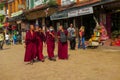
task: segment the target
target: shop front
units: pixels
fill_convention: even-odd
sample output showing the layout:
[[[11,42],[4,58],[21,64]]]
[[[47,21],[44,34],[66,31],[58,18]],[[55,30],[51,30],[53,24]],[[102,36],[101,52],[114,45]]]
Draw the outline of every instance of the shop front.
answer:
[[[96,10],[99,10],[97,11],[99,15],[99,23],[101,23],[106,27],[107,31],[109,37],[112,38],[116,36],[114,35],[120,34],[120,8],[119,4],[120,6],[120,1],[115,0],[111,0],[111,1],[100,5],[96,6]]]
[[[72,23],[77,30],[78,32],[78,30],[81,26],[85,26],[86,32],[87,36],[86,34],[86,39],[89,39],[91,36],[93,32],[94,27],[95,29],[96,24],[94,18],[93,20],[94,14],[94,10],[92,6],[88,7],[87,5],[87,7],[79,8],[74,8],[72,9],[59,12],[56,13],[51,16],[51,21],[52,19],[54,23],[58,23],[55,25],[59,26],[59,24],[63,25],[66,29],[68,28],[71,23]]]

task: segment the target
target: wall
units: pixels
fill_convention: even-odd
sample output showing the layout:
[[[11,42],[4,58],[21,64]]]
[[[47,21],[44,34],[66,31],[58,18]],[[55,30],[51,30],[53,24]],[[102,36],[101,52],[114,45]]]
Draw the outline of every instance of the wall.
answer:
[[[17,12],[26,8],[26,0],[14,0],[10,2],[8,2],[8,16],[10,17],[12,13],[13,13]]]

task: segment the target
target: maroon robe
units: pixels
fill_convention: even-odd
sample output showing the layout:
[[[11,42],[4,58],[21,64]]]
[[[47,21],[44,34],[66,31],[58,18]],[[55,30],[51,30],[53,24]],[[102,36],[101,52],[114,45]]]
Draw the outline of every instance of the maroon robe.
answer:
[[[48,56],[49,58],[53,58],[54,56],[55,43],[55,39],[50,33],[49,35],[49,31],[47,32],[46,33],[46,37],[47,49]],[[50,32],[54,35],[55,35],[55,32],[54,31]]]
[[[59,38],[58,43],[58,58],[61,59],[68,59],[68,42],[64,43],[61,42]],[[68,33],[68,32],[65,30],[64,32],[67,37]],[[60,31],[58,31],[58,36],[60,36]]]
[[[37,48],[37,55],[36,55],[39,60],[43,60],[44,59],[43,52],[43,41],[45,41],[45,35],[44,34],[40,32],[36,32],[36,34],[37,38],[36,36],[37,40],[36,42]]]
[[[28,62],[34,59],[36,54],[36,35],[34,31],[32,35],[30,31],[29,30],[26,34],[25,44],[26,44],[25,56],[24,61],[27,62]]]

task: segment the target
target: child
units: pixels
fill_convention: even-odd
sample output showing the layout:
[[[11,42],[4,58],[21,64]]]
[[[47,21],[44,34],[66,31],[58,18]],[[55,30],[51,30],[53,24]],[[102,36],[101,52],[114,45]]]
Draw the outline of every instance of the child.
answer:
[[[16,44],[17,40],[17,38],[15,34],[13,36],[13,44]]]

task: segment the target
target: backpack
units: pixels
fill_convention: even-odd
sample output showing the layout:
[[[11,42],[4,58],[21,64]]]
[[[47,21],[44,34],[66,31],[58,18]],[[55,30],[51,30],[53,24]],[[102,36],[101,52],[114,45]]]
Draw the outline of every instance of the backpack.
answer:
[[[67,37],[64,32],[60,32],[60,41],[63,43],[67,42]]]

